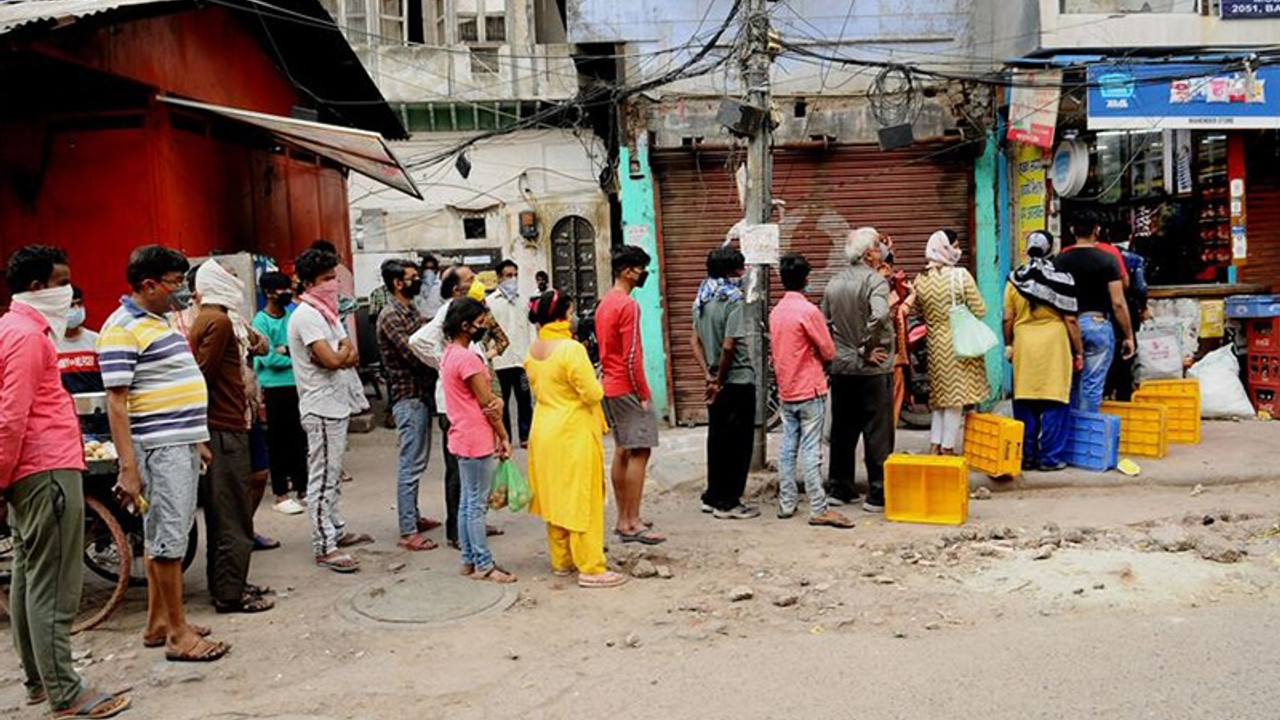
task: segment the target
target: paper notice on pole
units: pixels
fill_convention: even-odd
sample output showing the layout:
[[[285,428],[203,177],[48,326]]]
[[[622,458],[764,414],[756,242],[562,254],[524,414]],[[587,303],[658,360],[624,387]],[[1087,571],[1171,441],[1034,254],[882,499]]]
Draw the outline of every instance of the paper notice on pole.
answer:
[[[1014,78],[1016,82],[1011,91],[1007,138],[1012,141],[1047,148],[1053,148],[1061,91],[1062,72],[1058,70],[1041,71],[1014,71]]]
[[[740,237],[740,248],[748,265],[777,265],[780,249],[780,232],[778,224],[743,225]]]

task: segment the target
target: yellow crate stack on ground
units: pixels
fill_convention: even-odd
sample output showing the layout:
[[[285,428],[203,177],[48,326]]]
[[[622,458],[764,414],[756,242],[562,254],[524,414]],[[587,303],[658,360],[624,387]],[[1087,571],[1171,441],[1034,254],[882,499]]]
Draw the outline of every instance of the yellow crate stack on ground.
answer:
[[[1199,381],[1194,379],[1185,380],[1159,380],[1143,382],[1133,396],[1133,402],[1141,404],[1157,404],[1165,406],[1167,413],[1167,434],[1169,443],[1188,444],[1199,444],[1201,437],[1201,407]]]
[[[959,525],[966,522],[969,504],[968,465],[963,457],[921,456],[893,453],[885,463],[885,515],[888,520],[899,522]]]
[[[1020,474],[1023,455],[1024,424],[1016,420],[992,414],[970,413],[966,419],[964,438],[964,456],[972,469],[994,477],[1012,477]]]
[[[1100,412],[1118,416],[1121,420],[1120,453],[1124,455],[1133,455],[1160,458],[1164,458],[1168,450],[1168,429],[1167,408],[1164,404],[1107,401],[1101,404]]]

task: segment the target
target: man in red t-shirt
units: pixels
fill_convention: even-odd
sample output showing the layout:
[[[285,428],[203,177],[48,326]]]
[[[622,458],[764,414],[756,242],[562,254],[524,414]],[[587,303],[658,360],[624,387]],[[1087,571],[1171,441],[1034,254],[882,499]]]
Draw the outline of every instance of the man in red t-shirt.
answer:
[[[666,540],[651,530],[651,525],[641,518],[640,509],[647,466],[652,449],[658,445],[657,419],[650,402],[650,391],[645,377],[641,333],[639,304],[629,296],[632,290],[645,284],[651,259],[646,251],[636,246],[626,245],[614,249],[612,255],[613,287],[598,304],[595,319],[605,396],[604,408],[613,431],[616,448],[611,471],[617,509],[616,535],[625,543],[658,544]]]

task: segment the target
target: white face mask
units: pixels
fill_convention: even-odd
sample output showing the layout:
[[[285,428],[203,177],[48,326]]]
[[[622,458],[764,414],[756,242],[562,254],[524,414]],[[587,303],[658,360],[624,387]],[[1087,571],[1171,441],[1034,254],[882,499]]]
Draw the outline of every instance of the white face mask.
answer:
[[[45,288],[37,291],[14,294],[11,301],[25,305],[35,310],[43,316],[49,324],[54,338],[61,338],[65,335],[67,323],[73,297],[73,288],[69,285],[59,287]]]
[[[86,319],[86,312],[84,306],[77,306],[71,308],[69,312],[67,324],[68,330],[74,330],[82,327]]]

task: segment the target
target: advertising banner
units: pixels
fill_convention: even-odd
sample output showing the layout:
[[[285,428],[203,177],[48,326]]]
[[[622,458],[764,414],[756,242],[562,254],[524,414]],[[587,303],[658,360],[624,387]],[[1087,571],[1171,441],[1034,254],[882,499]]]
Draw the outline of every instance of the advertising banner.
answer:
[[[1259,129],[1280,128],[1280,68],[1265,67],[1249,72],[1242,70],[1223,70],[1220,65],[1174,64],[1156,64],[1146,65],[1099,63],[1088,68],[1088,127],[1092,130],[1155,129]]]

